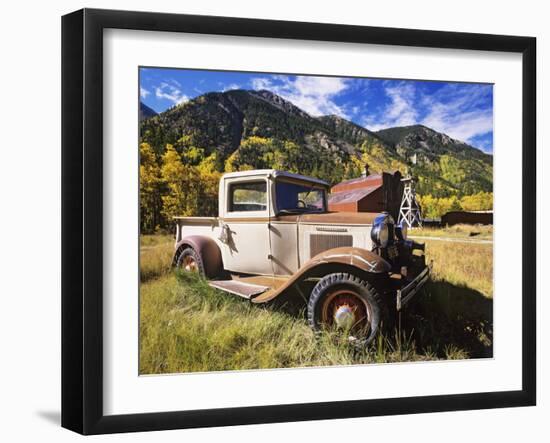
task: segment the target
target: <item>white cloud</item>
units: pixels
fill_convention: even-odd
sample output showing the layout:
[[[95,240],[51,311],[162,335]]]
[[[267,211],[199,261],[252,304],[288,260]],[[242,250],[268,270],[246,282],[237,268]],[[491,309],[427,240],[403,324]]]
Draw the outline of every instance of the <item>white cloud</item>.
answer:
[[[473,138],[489,133],[493,130],[493,116],[492,109],[487,103],[488,96],[491,92],[491,87],[478,85],[448,85],[439,90],[435,95],[424,97],[422,101],[428,112],[421,123],[456,139],[471,143]]]
[[[188,96],[182,93],[179,83],[173,80],[172,79],[171,84],[164,82],[160,84],[160,86],[156,87],[155,92],[156,97],[160,99],[164,99],[168,100],[177,105],[185,102],[189,100]]]
[[[293,79],[286,76],[278,76],[254,78],[251,81],[252,89],[259,90],[265,89],[277,94],[291,102],[311,115],[316,116],[334,114],[347,118],[348,116],[344,106],[341,106],[335,103],[334,98],[346,90],[349,86],[349,80],[341,78],[327,77],[298,76]]]
[[[493,130],[493,120],[491,112],[483,111],[475,111],[456,114],[451,114],[446,108],[433,110],[421,123],[440,132],[442,132],[456,139],[468,142],[474,137],[489,133]]]
[[[231,83],[231,84],[223,86],[223,87],[222,91],[225,92],[231,90],[241,89],[241,86],[235,83]]]
[[[348,87],[347,84],[347,80],[341,78],[327,77],[319,77],[299,76],[292,82],[288,80],[289,85],[296,87],[296,92],[308,96],[321,96],[323,97],[337,95]]]
[[[411,82],[385,82],[384,93],[389,100],[388,104],[381,109],[364,117],[362,121],[363,125],[373,131],[390,127],[414,125],[419,123],[438,131],[446,134],[453,138],[471,143],[474,138],[488,133],[493,130],[493,116],[490,101],[491,88],[486,85],[448,84],[439,89],[436,93],[428,94],[424,93]]]
[[[252,89],[256,90],[260,90],[269,89],[273,88],[272,82],[270,79],[261,77],[262,78],[253,78],[251,79],[251,83]]]
[[[350,86],[353,90],[362,93],[368,93],[371,86],[373,82],[376,82],[376,80],[369,79],[363,78],[354,78]]]
[[[272,89],[273,87],[271,80],[267,78],[255,78],[251,79],[252,88],[256,90]]]
[[[150,94],[150,91],[140,86],[140,97],[144,99]]]
[[[418,116],[418,112],[415,106],[416,93],[416,89],[413,83],[401,82],[396,84],[392,83],[387,83],[385,89],[385,94],[391,100],[383,109],[380,116],[368,115],[363,120],[363,124],[370,130],[375,131],[389,127],[404,126],[412,125],[417,123]]]

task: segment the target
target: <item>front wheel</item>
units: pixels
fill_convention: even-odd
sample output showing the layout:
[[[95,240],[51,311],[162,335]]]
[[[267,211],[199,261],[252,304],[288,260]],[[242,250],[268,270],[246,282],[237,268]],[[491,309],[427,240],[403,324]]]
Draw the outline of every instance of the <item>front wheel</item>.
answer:
[[[327,329],[336,329],[348,335],[350,341],[357,345],[366,346],[371,343],[380,331],[382,321],[385,316],[385,306],[379,295],[372,285],[353,275],[345,273],[334,273],[324,277],[316,284],[309,299],[307,311],[309,325],[316,331]]]

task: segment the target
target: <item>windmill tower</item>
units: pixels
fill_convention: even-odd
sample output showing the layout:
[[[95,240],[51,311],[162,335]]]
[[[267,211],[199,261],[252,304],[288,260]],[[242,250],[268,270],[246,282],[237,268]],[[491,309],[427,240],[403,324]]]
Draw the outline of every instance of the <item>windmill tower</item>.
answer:
[[[398,223],[405,222],[408,228],[416,226],[422,227],[421,209],[416,199],[415,184],[413,177],[408,175],[401,180],[404,184],[403,196],[399,213]]]

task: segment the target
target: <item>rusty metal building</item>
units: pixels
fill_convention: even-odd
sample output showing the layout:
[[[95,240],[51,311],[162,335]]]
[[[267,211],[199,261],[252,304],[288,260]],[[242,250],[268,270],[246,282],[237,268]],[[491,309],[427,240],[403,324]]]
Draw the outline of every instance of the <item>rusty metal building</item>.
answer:
[[[349,180],[340,183],[332,187],[328,205],[330,211],[343,212],[375,212],[388,211],[397,221],[403,191],[402,174],[398,171],[392,172],[384,172],[380,174],[372,174]]]

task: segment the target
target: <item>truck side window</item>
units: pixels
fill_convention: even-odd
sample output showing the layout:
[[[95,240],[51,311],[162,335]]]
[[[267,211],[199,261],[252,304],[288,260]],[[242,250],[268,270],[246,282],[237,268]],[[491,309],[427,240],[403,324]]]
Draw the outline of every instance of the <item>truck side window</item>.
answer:
[[[231,184],[229,190],[229,211],[232,212],[259,211],[265,211],[267,208],[267,186],[266,181],[262,180],[263,181],[248,182]]]

